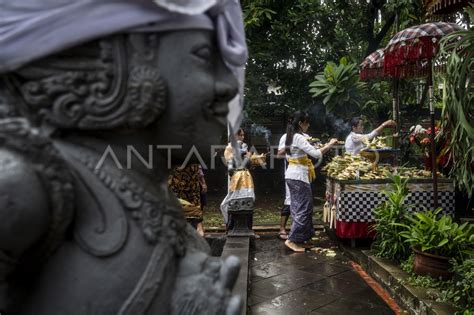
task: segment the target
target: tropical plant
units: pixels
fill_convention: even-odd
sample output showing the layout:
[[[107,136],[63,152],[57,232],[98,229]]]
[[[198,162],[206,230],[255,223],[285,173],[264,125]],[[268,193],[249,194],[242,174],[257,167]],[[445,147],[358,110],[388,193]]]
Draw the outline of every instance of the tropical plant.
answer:
[[[442,292],[445,300],[449,300],[453,302],[459,307],[460,311],[455,314],[474,314],[474,259],[467,259],[461,263],[453,262],[453,272],[455,273],[455,277],[452,285],[446,290]]]
[[[448,134],[443,136],[451,139],[447,152],[451,154],[453,164],[450,174],[459,188],[467,192],[468,196],[471,197],[474,189],[474,75],[473,67],[474,63],[474,28],[449,34],[442,39],[440,45],[440,57],[446,64],[446,69],[444,75],[443,106],[443,126],[442,130]],[[471,21],[474,20],[474,5],[465,9],[469,13]]]
[[[441,256],[454,258],[455,260],[460,261],[467,257],[474,256],[474,225],[467,223],[460,225],[454,222],[451,216],[441,215],[442,208],[434,210],[428,210],[424,212],[419,212],[406,216],[409,224],[396,224],[407,230],[400,232],[400,236],[406,240],[404,241],[413,247],[424,252]]]
[[[403,179],[398,175],[394,175],[391,179],[390,190],[382,192],[388,199],[381,203],[374,211],[376,223],[373,228],[376,232],[376,238],[372,246],[376,255],[382,257],[400,261],[407,258],[410,253],[410,249],[401,235],[406,229],[405,225],[407,222],[406,216],[408,212],[408,206],[403,204],[409,193],[407,186],[407,179]]]
[[[309,84],[310,88],[309,92],[315,97],[320,97],[328,112],[337,112],[341,115],[346,116],[352,112],[350,111],[356,109],[359,113],[362,106],[362,98],[363,92],[366,88],[366,84],[359,79],[357,64],[348,62],[347,58],[343,57],[337,66],[334,62],[329,62],[324,69],[324,71],[317,74],[314,81]]]

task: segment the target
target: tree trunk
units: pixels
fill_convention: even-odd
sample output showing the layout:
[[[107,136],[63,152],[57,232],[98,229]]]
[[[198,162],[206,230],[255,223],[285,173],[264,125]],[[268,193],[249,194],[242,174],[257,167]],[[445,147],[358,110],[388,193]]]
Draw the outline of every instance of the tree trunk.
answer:
[[[380,43],[385,36],[388,32],[393,24],[395,20],[395,14],[392,14],[387,20],[382,28],[379,33],[374,36],[373,31],[374,28],[373,25],[375,23],[376,15],[372,16],[371,22],[369,22],[370,26],[368,24],[368,45],[365,56],[367,56],[371,53],[378,49],[380,47]]]

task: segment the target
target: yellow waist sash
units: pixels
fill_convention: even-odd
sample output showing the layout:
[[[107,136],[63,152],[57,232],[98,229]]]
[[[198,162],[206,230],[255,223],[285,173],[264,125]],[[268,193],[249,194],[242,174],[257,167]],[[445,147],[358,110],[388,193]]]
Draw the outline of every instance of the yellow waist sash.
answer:
[[[302,157],[296,158],[290,158],[288,159],[289,165],[306,165],[308,168],[308,177],[310,182],[312,182],[316,177],[316,176],[313,163],[312,163],[311,159],[306,156]]]

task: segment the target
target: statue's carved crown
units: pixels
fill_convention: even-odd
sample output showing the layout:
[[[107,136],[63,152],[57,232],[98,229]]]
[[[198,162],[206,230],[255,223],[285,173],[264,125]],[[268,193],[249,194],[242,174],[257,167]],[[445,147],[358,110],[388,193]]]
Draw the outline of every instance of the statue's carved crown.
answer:
[[[166,89],[164,80],[160,76],[157,58],[158,36],[154,34],[131,34],[127,35],[117,35],[94,41],[37,61],[15,72],[6,75],[5,80],[12,95],[19,97],[18,102],[24,115],[37,124],[46,124],[54,127],[70,129],[108,129],[124,127],[131,128],[141,128],[155,121],[166,106]]]

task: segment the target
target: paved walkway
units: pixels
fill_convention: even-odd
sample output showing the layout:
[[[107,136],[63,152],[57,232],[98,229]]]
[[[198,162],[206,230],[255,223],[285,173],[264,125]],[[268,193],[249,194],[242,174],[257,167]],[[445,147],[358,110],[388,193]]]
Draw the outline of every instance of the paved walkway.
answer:
[[[353,268],[350,261],[345,257],[329,239],[323,231],[317,233],[315,244],[322,247],[307,253],[295,253],[287,249],[282,241],[277,239],[275,235],[263,236],[255,242],[255,248],[251,250],[250,261],[251,268],[249,300],[250,314],[289,314],[293,315],[298,314],[362,314],[366,315],[375,314],[395,314],[376,293],[365,282]]]

